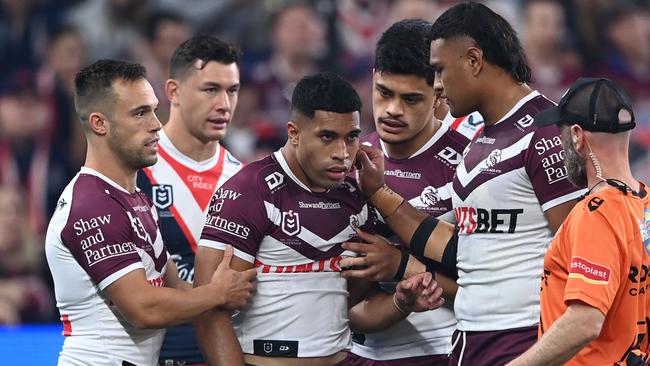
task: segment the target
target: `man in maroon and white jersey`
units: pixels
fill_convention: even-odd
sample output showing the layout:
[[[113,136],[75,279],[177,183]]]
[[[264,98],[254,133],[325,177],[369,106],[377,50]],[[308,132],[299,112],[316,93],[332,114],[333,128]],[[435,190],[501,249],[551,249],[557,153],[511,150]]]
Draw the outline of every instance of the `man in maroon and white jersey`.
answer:
[[[477,110],[485,120],[484,130],[470,144],[457,168],[452,185],[452,201],[457,223],[456,227],[420,212],[407,203],[400,204],[404,199],[384,184],[382,152],[368,149],[371,159],[361,158],[365,165],[361,170],[360,179],[362,188],[383,215],[388,215],[387,223],[415,253],[458,268],[458,292],[455,299],[454,308],[457,324],[452,355],[452,365],[503,365],[525,351],[536,340],[539,317],[539,293],[543,259],[548,243],[584,189],[576,188],[568,181],[559,129],[555,126],[538,127],[533,124],[536,114],[554,104],[528,86],[531,72],[515,31],[504,19],[482,4],[471,2],[452,7],[438,18],[432,27],[430,61],[443,88],[442,97],[446,99],[453,116],[463,116]],[[458,246],[454,256],[447,255],[447,249]]]
[[[164,333],[163,327],[186,321],[206,310],[219,306],[233,308],[245,305],[253,286],[250,282],[255,276],[254,272],[239,273],[229,268],[229,260],[215,272],[214,281],[199,289],[193,289],[178,278],[175,265],[170,259],[158,229],[158,217],[151,201],[136,188],[136,171],[157,161],[159,122],[154,113],[158,102],[142,66],[121,61],[101,60],[84,69],[75,77],[75,105],[88,141],[87,155],[85,165],[64,191],[48,228],[46,240],[46,256],[54,280],[57,303],[64,326],[65,339],[58,365],[156,365]]]
[[[433,216],[454,222],[451,206],[451,184],[455,171],[469,140],[434,117],[439,105],[434,85],[434,72],[429,63],[429,43],[427,39],[431,24],[422,20],[409,19],[395,23],[383,33],[376,46],[373,79],[373,109],[376,131],[362,138],[363,144],[382,149],[384,157],[386,184],[407,199],[414,207]],[[412,313],[409,317],[382,331],[359,326],[356,321],[372,314],[363,314],[375,295],[370,295],[364,302],[357,305],[350,312],[351,326],[355,334],[350,366],[447,365],[451,344],[451,336],[455,328],[456,322],[451,305],[430,312]],[[374,289],[375,293],[392,292],[395,282],[403,273],[398,270],[402,256],[399,250],[393,249],[389,258],[394,268],[391,278],[384,278]],[[345,248],[355,250],[371,249],[373,253],[366,253],[366,259],[379,254],[378,250],[385,246],[380,243],[381,239],[375,238],[372,244],[344,244]],[[382,220],[378,225],[378,232],[389,238],[399,240]],[[346,276],[366,276],[364,269],[345,271]],[[455,292],[455,280],[445,279],[451,290],[443,287],[448,294]],[[436,280],[442,284],[442,276],[436,273]]]
[[[218,190],[212,200],[197,252],[195,285],[206,283],[219,263],[224,249],[231,243],[235,248],[234,267],[242,269],[254,267],[258,270],[258,288],[249,306],[230,319],[228,313],[223,311],[210,312],[197,322],[199,339],[208,362],[217,365],[242,365],[243,361],[251,365],[293,365],[331,366],[343,362],[351,345],[351,337],[348,325],[348,304],[355,305],[357,291],[340,276],[340,260],[354,253],[344,251],[340,243],[355,239],[358,229],[373,232],[376,221],[375,211],[368,205],[355,182],[348,174],[359,146],[359,112],[361,105],[358,95],[346,81],[330,72],[302,78],[294,90],[292,100],[292,120],[287,124],[288,140],[284,147],[270,156],[245,167]],[[399,283],[397,295],[387,294],[373,310],[378,326],[402,319],[412,310],[427,310],[439,306],[440,290],[433,291],[436,283],[428,276],[414,276],[409,284]]]

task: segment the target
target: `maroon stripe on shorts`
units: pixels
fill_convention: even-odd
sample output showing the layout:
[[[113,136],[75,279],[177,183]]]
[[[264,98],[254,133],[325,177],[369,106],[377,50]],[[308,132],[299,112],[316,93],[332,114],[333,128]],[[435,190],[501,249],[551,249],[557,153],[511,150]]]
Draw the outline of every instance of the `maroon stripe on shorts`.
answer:
[[[457,330],[453,334],[452,339],[456,344],[452,352],[449,365],[452,366],[457,366],[461,355],[461,350],[463,350],[462,361],[461,365],[472,366],[499,366],[504,365],[523,353],[534,344],[537,339],[538,326],[519,328],[495,331],[475,332],[461,332]],[[463,339],[463,333],[465,333],[465,343]]]

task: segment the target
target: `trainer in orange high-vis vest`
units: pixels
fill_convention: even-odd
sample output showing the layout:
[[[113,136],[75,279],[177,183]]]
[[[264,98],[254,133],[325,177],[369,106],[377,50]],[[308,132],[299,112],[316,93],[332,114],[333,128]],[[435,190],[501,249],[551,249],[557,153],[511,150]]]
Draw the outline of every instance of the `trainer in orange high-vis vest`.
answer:
[[[580,202],[569,215],[552,242],[545,258],[542,282],[540,337],[566,310],[571,301],[580,301],[598,309],[606,316],[600,335],[579,352],[565,365],[629,365],[626,361],[630,350],[635,349],[647,361],[650,293],[648,295],[650,280],[650,200],[643,184],[640,192],[623,192],[613,186],[588,196]]]

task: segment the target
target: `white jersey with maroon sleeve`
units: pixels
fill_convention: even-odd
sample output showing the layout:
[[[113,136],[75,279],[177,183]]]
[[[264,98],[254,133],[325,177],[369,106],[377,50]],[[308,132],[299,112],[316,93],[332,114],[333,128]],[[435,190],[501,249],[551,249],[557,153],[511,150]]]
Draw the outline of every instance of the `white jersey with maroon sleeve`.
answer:
[[[254,265],[258,270],[258,285],[250,305],[233,317],[233,324],[244,353],[265,356],[302,357],[324,357],[350,348],[351,338],[348,324],[347,283],[340,275],[339,263],[342,257],[355,254],[342,250],[340,243],[356,238],[356,228],[372,232],[377,216],[369,207],[353,179],[347,178],[341,186],[324,192],[312,192],[292,173],[282,153],[278,151],[266,158],[248,165],[218,189],[212,199],[199,245],[223,250],[227,244],[232,244],[238,257]]]
[[[59,358],[59,365],[121,365],[124,361],[137,365],[156,365],[165,330],[138,329],[131,325],[103,291],[107,287],[131,271],[143,269],[147,279],[153,286],[164,286],[164,277],[168,255],[158,229],[156,212],[147,196],[141,192],[130,193],[106,177],[89,168],[82,168],[80,172],[64,190],[48,228],[45,247],[48,264],[54,280],[56,299],[63,323],[65,340]]]
[[[419,210],[438,218],[454,222],[451,198],[451,184],[456,168],[469,141],[466,137],[443,124],[427,143],[411,156],[405,159],[393,159],[389,157],[384,144],[376,133],[372,133],[362,139],[364,144],[384,150],[385,181],[387,185],[406,199]],[[419,313],[412,313],[405,319],[383,331],[355,336],[352,352],[365,358],[376,360],[393,360],[423,356],[448,354],[451,349],[451,336],[457,325],[452,308],[445,306],[435,310]],[[377,231],[396,241],[400,241],[385,223],[379,222]],[[394,288],[394,284],[382,284],[382,288],[388,290]]]
[[[536,91],[521,99],[497,124],[484,127],[483,132],[470,143],[458,168],[452,186],[452,201],[459,229],[458,250],[459,288],[455,302],[455,314],[461,331],[489,331],[534,326],[540,320],[539,295],[543,261],[547,246],[553,236],[544,212],[558,205],[578,198],[585,190],[574,187],[568,180],[558,126],[539,128],[532,123],[536,114],[554,104]]]

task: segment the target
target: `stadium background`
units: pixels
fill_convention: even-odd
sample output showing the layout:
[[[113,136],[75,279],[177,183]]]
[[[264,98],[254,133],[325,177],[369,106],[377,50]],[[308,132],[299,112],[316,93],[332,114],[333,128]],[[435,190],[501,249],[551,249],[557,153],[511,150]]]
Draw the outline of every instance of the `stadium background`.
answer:
[[[240,160],[250,161],[266,155],[283,144],[291,89],[302,76],[322,70],[336,71],[352,82],[363,99],[362,124],[366,133],[373,128],[371,101],[371,78],[374,43],[382,31],[395,20],[417,17],[432,21],[456,0],[321,0],[303,1],[271,0],[0,0],[0,356],[6,364],[53,364],[62,341],[49,273],[43,254],[44,231],[59,194],[84,161],[85,142],[71,102],[74,74],[83,66],[99,58],[119,58],[143,63],[160,101],[159,119],[165,123],[169,107],[162,91],[170,57],[175,47],[192,34],[214,34],[239,46],[243,50],[239,104],[225,143]],[[489,0],[483,2],[508,19],[518,31],[533,70],[533,86],[555,102],[577,76],[607,76],[619,82],[632,97],[638,125],[634,131],[630,157],[636,177],[650,183],[650,1],[598,0]]]

